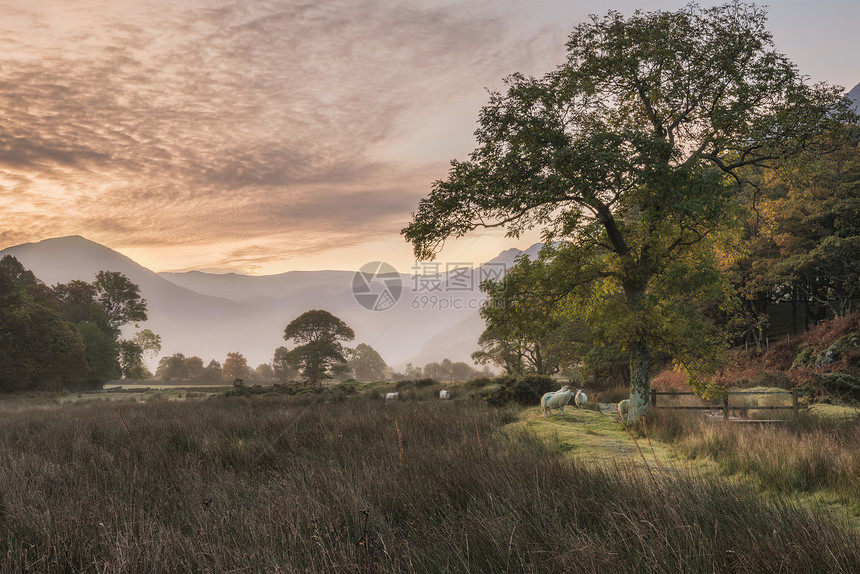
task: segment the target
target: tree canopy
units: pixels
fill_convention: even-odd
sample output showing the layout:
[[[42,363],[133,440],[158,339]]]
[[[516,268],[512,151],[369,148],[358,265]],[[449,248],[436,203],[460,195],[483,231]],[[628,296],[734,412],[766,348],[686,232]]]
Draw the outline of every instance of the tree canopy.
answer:
[[[354,378],[360,381],[372,381],[385,379],[390,373],[388,366],[379,353],[369,345],[361,343],[349,351],[348,364]]]
[[[300,372],[309,384],[317,384],[325,378],[330,378],[335,373],[345,370],[347,361],[342,341],[352,341],[355,337],[354,331],[340,319],[325,310],[311,310],[304,313],[289,323],[285,329],[284,340],[296,342],[297,346],[283,355],[284,361],[293,369]]]
[[[479,227],[504,227],[512,237],[529,228],[540,228],[547,242],[562,240],[568,246],[567,282],[571,289],[586,288],[599,280],[604,297],[616,299],[620,316],[610,335],[629,352],[631,380],[631,417],[647,412],[653,347],[659,344],[668,325],[659,315],[660,303],[673,294],[685,297],[702,286],[689,278],[708,276],[690,253],[731,219],[743,168],[767,165],[801,151],[826,149],[827,141],[819,135],[833,124],[857,120],[837,86],[809,85],[793,64],[774,48],[764,9],[737,1],[706,10],[693,3],[677,11],[636,12],[627,18],[613,11],[575,27],[568,40],[566,62],[539,79],[514,73],[506,80],[507,92],[493,92],[478,116],[477,147],[466,161],[453,161],[447,179],[436,181],[403,233],[419,259],[432,259],[448,237],[459,237]],[[671,274],[674,280],[656,284]]]
[[[79,332],[63,320],[52,292],[15,258],[11,256],[4,256],[0,262],[0,392],[24,390],[57,390],[65,386],[81,386],[91,374],[86,359],[84,343]]]

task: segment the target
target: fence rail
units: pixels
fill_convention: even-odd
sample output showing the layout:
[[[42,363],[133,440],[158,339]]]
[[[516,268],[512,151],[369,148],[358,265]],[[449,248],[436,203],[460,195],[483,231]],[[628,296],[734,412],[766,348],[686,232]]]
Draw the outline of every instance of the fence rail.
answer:
[[[697,396],[695,392],[677,391],[659,391],[651,389],[651,408],[657,408],[683,410],[715,410],[722,409],[724,419],[729,421],[729,412],[733,410],[792,410],[796,418],[801,408],[809,408],[799,403],[799,396],[807,393],[796,389],[789,391],[730,391],[721,397],[721,405],[705,405],[701,406],[683,405],[668,405],[662,406],[658,405],[658,396]],[[729,400],[729,396],[748,395],[787,395],[791,395],[792,404],[779,406],[767,405],[761,406],[739,405],[731,406]]]

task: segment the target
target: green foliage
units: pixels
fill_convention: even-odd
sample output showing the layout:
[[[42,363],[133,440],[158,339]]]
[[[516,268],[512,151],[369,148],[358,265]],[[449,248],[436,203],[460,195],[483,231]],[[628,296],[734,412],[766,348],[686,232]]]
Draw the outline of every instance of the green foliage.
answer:
[[[110,334],[104,331],[94,323],[86,321],[76,325],[85,346],[87,362],[90,368],[90,382],[97,384],[120,378],[121,373],[116,339]]]
[[[82,387],[89,378],[90,372],[81,335],[75,329],[62,319],[51,291],[13,257],[5,255],[0,262],[0,392],[28,390],[58,390],[64,387]]]
[[[189,379],[188,370],[186,366],[186,357],[181,353],[176,353],[170,356],[166,356],[161,358],[156,370],[155,377],[166,383],[185,381]],[[220,380],[220,367],[218,374]]]
[[[140,288],[120,272],[99,271],[94,282],[95,300],[103,310],[107,321],[107,329],[117,335],[122,326],[131,323],[135,323],[147,320],[147,312],[146,301],[140,295]]]
[[[123,378],[137,380],[144,380],[152,377],[152,373],[147,368],[143,361],[145,353],[157,354],[161,349],[161,337],[148,329],[144,329],[136,334],[132,339],[118,341],[119,359]]]
[[[562,383],[550,377],[542,375],[527,375],[525,376],[506,376],[497,378],[492,381],[497,387],[484,395],[484,400],[492,406],[499,407],[512,402],[522,405],[530,406],[540,404],[540,399],[545,393],[558,390]]]
[[[730,222],[738,189],[733,183],[746,166],[761,166],[819,144],[818,134],[832,125],[857,119],[837,87],[807,85],[792,63],[773,48],[771,36],[765,29],[765,11],[755,6],[734,2],[705,10],[694,4],[673,12],[637,12],[628,19],[613,11],[576,27],[569,38],[566,63],[539,79],[516,74],[507,79],[507,93],[494,92],[480,114],[476,148],[467,161],[454,161],[447,179],[434,182],[430,195],[421,200],[411,223],[402,231],[419,259],[432,259],[447,237],[460,237],[479,227],[504,226],[511,236],[537,226],[549,241],[561,238],[569,243],[568,283],[603,303],[600,323],[609,342],[625,347],[631,357],[632,417],[647,409],[652,346],[661,342],[662,302],[669,288],[680,297],[693,299],[707,277],[694,267],[693,248]],[[686,334],[670,332],[685,362],[695,369],[710,367],[709,357],[682,343]],[[655,282],[670,275],[662,293],[655,293]]]
[[[424,388],[436,385],[439,385],[439,381],[432,378],[423,378],[419,379],[402,380],[394,382],[394,386],[398,391],[408,389],[413,389]]]
[[[286,353],[283,358],[288,367],[300,372],[309,385],[314,385],[344,369],[346,362],[345,349],[340,341],[352,341],[355,337],[354,331],[341,320],[325,310],[312,310],[302,314],[287,325],[284,335],[286,341],[292,340],[299,345]]]
[[[843,404],[860,404],[860,378],[844,373],[813,373],[798,387],[807,393],[811,403],[820,402],[837,402]]]
[[[349,357],[347,364],[355,379],[362,381],[382,380],[388,377],[390,372],[387,364],[377,351],[367,344],[361,343],[348,352]]]
[[[147,329],[138,332],[133,338],[126,340],[120,338],[120,328],[129,323],[136,323],[147,319],[146,301],[140,297],[139,287],[120,272],[100,271],[92,283],[76,280],[54,286],[52,291],[64,319],[77,326],[87,347],[87,357],[91,370],[91,382],[100,383],[123,376],[134,379],[144,379],[151,375],[144,365],[143,358],[145,353],[157,353],[161,347],[160,337]]]
[[[275,351],[272,363],[275,378],[279,381],[283,383],[295,380],[299,375],[298,371],[290,366],[289,362],[287,360],[289,349],[283,346],[279,346]]]
[[[504,368],[509,375],[521,375],[527,373],[542,375],[554,374],[579,362],[576,356],[577,344],[583,341],[585,329],[581,323],[563,316],[558,311],[558,302],[565,296],[553,274],[554,268],[542,259],[533,261],[522,255],[500,281],[487,280],[480,287],[487,295],[487,300],[479,311],[486,324],[486,328],[479,338],[481,349],[471,357],[479,363],[493,363]]]
[[[229,352],[222,366],[222,378],[227,381],[233,381],[237,379],[247,379],[251,372],[246,359],[240,352]],[[202,367],[202,362],[200,366]]]

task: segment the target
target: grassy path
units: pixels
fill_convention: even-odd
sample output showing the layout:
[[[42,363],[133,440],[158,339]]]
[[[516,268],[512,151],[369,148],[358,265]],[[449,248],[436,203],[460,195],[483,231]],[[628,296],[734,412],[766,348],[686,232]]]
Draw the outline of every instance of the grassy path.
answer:
[[[537,407],[526,410],[512,427],[523,429],[541,438],[566,455],[577,461],[604,466],[641,469],[647,467],[652,473],[664,475],[683,473],[692,476],[720,477],[730,483],[751,485],[766,497],[779,497],[786,493],[778,494],[762,486],[758,476],[744,472],[729,472],[719,462],[708,456],[692,458],[686,456],[669,444],[634,435],[618,419],[612,405],[600,404],[600,410],[567,408],[564,415],[556,414],[544,417]],[[815,490],[802,492],[793,492],[788,495],[808,508],[823,508],[845,524],[860,531],[860,516],[856,503],[830,492]],[[818,414],[845,416],[844,409],[829,409],[835,412],[828,413],[826,408],[818,408]]]
[[[668,446],[643,439],[638,439],[638,446],[631,435],[618,420],[611,408],[602,405],[601,410],[567,408],[564,415],[554,414],[544,418],[539,408],[530,409],[526,411],[518,425],[554,444],[557,448],[580,460],[599,463],[643,466],[643,455],[650,465],[669,466],[678,463],[678,457],[672,453]]]

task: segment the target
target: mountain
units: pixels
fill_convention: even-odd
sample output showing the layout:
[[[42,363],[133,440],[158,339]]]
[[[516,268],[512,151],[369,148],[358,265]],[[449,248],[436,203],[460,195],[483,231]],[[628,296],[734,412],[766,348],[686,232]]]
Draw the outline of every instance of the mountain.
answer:
[[[848,92],[847,96],[850,100],[854,102],[854,111],[860,113],[860,83],[859,83]]]
[[[223,362],[229,351],[242,352],[252,367],[270,361],[276,348],[287,343],[282,338],[285,325],[305,311],[317,308],[326,309],[345,321],[356,331],[356,340],[373,346],[391,366],[405,365],[408,360],[419,366],[446,358],[469,361],[483,327],[477,311],[484,298],[478,287],[482,278],[499,276],[522,251],[509,249],[480,268],[456,270],[425,276],[337,271],[294,272],[265,276],[193,272],[156,274],[117,252],[77,235],[16,246],[0,251],[0,257],[10,253],[48,285],[78,279],[92,282],[98,270],[120,271],[140,287],[142,296],[147,300],[149,320],[140,326],[151,329],[162,337],[162,356],[178,352]],[[524,252],[533,257],[541,246],[535,245]]]

